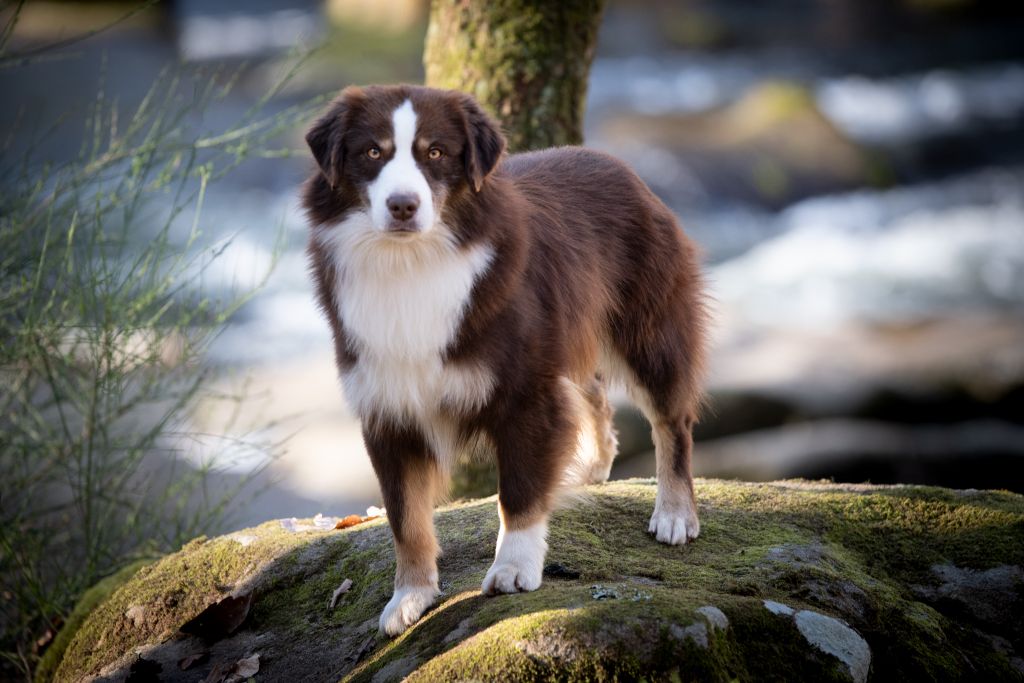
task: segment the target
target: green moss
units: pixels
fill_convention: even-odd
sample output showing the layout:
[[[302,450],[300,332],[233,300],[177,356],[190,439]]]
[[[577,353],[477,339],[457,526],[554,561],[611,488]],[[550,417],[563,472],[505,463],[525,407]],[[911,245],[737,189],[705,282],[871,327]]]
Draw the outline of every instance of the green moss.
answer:
[[[142,568],[152,563],[153,559],[143,559],[132,563],[98,582],[83,594],[42,658],[35,672],[35,683],[44,683],[51,680],[68,647],[82,625],[96,607],[107,600],[113,592],[129,581]]]
[[[854,487],[804,482],[761,484],[698,480],[702,535],[684,548],[659,545],[645,532],[656,489],[649,479],[590,487],[584,496],[552,516],[547,560],[579,572],[579,578],[547,578],[538,592],[485,598],[478,589],[492,558],[498,524],[494,498],[451,505],[434,517],[443,551],[439,564],[443,593],[437,605],[398,639],[374,638],[377,616],[390,595],[395,559],[386,525],[378,521],[340,532],[286,533],[274,522],[234,536],[248,542],[200,539],[139,573],[91,612],[69,646],[56,679],[75,680],[124,658],[141,646],[159,660],[162,643],[173,643],[179,626],[230,591],[245,587],[257,596],[241,633],[218,643],[218,650],[244,656],[256,641],[267,655],[260,672],[270,680],[298,679],[328,670],[354,682],[410,674],[412,680],[489,679],[499,670],[504,680],[787,680],[845,680],[847,666],[807,643],[791,617],[773,614],[762,606],[766,598],[840,618],[864,637],[872,651],[872,670],[883,677],[946,680],[965,676],[1012,677],[1008,656],[993,646],[993,636],[1022,651],[1019,631],[975,622],[949,602],[924,602],[915,585],[935,585],[930,566],[941,563],[981,569],[1024,562],[1024,497],[1002,492],[969,493],[919,487]],[[716,630],[696,609],[711,604],[728,616],[728,628]],[[333,610],[327,604],[335,588],[347,577],[354,585]],[[146,608],[142,626],[130,625],[123,613],[134,604]]]
[[[109,598],[93,611],[75,634],[53,679],[59,681],[76,679],[72,672],[95,671],[121,654],[143,645],[166,639],[211,604],[238,590],[247,590],[246,584],[258,585],[270,579],[261,572],[274,560],[304,544],[301,535],[281,533],[279,522],[271,522],[251,530],[252,543],[244,544],[230,536],[212,540],[201,537],[190,542],[179,551],[154,564],[140,568],[130,581],[113,591]],[[128,608],[142,606],[145,615],[139,624],[132,622],[126,614]]]
[[[459,89],[472,94],[501,121],[512,151],[519,151],[581,142],[583,113],[588,75],[604,0],[574,0],[556,3],[521,0],[502,0],[486,3],[469,3],[446,0],[432,3],[424,53],[427,84],[436,87]]]

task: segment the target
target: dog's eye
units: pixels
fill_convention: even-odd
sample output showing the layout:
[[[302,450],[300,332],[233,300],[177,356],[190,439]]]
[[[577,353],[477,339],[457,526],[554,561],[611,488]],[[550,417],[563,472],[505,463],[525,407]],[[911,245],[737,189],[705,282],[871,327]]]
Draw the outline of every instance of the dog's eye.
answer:
[[[428,152],[428,158],[432,160],[437,160],[445,156],[442,150],[436,147],[431,147]]]
[[[367,157],[373,160],[379,160],[381,157],[381,150],[375,146],[371,146],[366,152]]]

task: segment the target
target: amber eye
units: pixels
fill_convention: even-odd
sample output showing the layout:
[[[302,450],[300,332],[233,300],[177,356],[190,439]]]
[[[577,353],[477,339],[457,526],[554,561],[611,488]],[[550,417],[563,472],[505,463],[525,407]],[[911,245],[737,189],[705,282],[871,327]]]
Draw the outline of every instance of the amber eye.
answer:
[[[367,157],[373,160],[379,160],[381,157],[381,152],[379,148],[375,146],[368,148],[366,153]]]
[[[436,147],[431,147],[428,152],[428,158],[432,160],[437,160],[445,156],[442,150]]]

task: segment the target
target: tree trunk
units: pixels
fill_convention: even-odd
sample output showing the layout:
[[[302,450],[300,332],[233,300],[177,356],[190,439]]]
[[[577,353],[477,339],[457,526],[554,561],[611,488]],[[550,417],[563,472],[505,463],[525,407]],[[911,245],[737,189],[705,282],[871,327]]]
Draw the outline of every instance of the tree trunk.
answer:
[[[582,142],[582,124],[588,76],[595,49],[597,33],[605,0],[433,0],[424,55],[427,85],[460,90],[474,95],[502,124],[512,152]]]

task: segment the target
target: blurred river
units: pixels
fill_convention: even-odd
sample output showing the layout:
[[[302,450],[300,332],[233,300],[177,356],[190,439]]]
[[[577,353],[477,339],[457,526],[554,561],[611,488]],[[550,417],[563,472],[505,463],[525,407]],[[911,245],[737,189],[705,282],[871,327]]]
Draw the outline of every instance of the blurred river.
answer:
[[[885,54],[873,53],[869,68],[855,61],[817,58],[813,50],[756,44],[715,51],[628,49],[657,28],[622,9],[608,14],[588,96],[587,143],[625,157],[676,212],[706,253],[716,324],[711,384],[716,406],[697,451],[698,473],[765,478],[802,475],[934,482],[952,485],[1024,487],[1002,469],[1024,463],[1024,128],[1024,45],[1015,58],[1006,54],[929,66],[929,57],[894,55],[888,72]],[[334,370],[327,326],[315,309],[303,251],[306,231],[295,193],[310,164],[297,160],[260,161],[210,188],[202,216],[207,237],[227,244],[224,254],[203,277],[202,286],[215,289],[255,286],[272,263],[280,235],[284,246],[267,283],[217,340],[211,352],[227,387],[246,385],[251,393],[236,427],[241,434],[273,421],[260,435],[275,440],[288,437],[285,454],[271,463],[255,485],[267,489],[254,505],[241,505],[235,524],[275,517],[351,513],[379,500],[355,419],[344,404]],[[818,125],[844,149],[885,162],[881,180],[837,172],[832,180],[829,147],[822,147],[805,179],[786,171],[791,132],[782,127],[748,146],[741,134],[727,128],[712,146],[692,131],[738,119],[733,107],[752,91],[782,81],[806,94]],[[120,59],[155,65],[186,47],[191,55],[209,54],[210,26],[194,20],[206,10],[185,2],[178,33],[164,40],[111,36],[100,46]],[[622,417],[624,456],[617,475],[652,474],[648,446],[627,410]],[[224,121],[248,107],[255,91],[250,84],[210,115]],[[250,456],[222,454],[228,480],[262,465]],[[194,418],[203,429],[217,424],[225,409],[211,404]],[[317,80],[292,97],[345,85]],[[147,80],[135,69],[123,81],[130,90]],[[28,79],[5,84],[31,94],[39,88]],[[296,32],[310,25],[307,15],[291,14]],[[896,467],[899,457],[925,466]],[[91,83],[68,86],[85,96]],[[116,66],[107,87],[118,88]],[[301,146],[301,129],[291,139]]]

